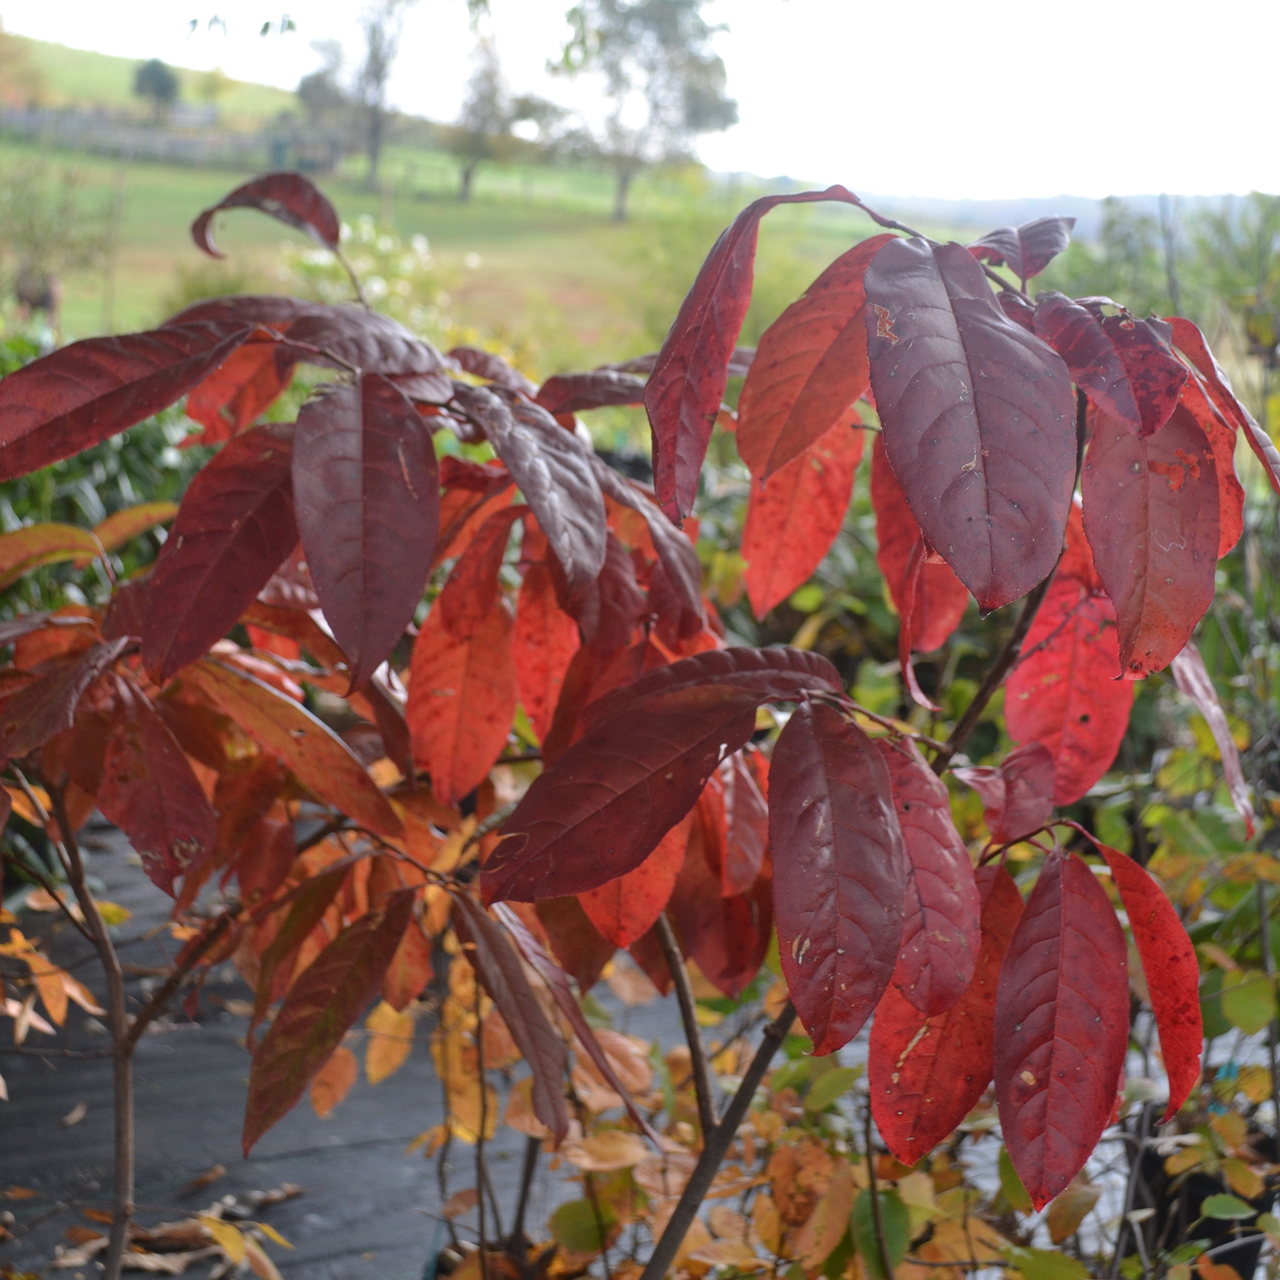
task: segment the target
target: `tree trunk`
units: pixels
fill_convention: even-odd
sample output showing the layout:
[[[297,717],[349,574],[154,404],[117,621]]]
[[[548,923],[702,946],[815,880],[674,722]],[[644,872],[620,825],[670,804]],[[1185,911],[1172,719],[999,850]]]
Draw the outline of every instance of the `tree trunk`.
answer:
[[[472,160],[462,166],[460,177],[460,185],[458,198],[461,203],[469,203],[472,195],[473,177],[480,161]]]
[[[384,116],[381,106],[375,105],[369,108],[369,123],[366,147],[368,159],[368,167],[366,181],[366,190],[372,192],[378,190],[378,174],[384,127]]]
[[[627,218],[627,203],[630,186],[634,176],[634,170],[627,168],[620,168],[617,173],[617,183],[613,216],[615,222],[625,222]]]

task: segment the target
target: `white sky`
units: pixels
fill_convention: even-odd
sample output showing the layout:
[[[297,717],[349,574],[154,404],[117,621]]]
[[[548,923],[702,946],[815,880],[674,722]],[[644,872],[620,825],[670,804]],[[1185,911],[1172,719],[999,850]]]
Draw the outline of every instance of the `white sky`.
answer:
[[[702,139],[699,154],[713,169],[843,182],[856,191],[958,198],[1155,193],[1206,194],[1280,189],[1274,64],[1280,44],[1280,4],[1275,0],[1100,0],[919,0],[865,4],[857,0],[711,0],[706,13],[730,29],[717,39],[742,116],[735,129]],[[159,57],[178,66],[221,67],[233,77],[290,87],[319,64],[310,42],[336,38],[348,48],[348,68],[358,62],[360,0],[130,0],[123,6],[95,0],[54,0],[19,6],[0,0],[0,18],[8,31],[132,58]],[[420,0],[410,12],[390,93],[396,107],[443,121],[454,117],[462,99],[473,41],[463,0]],[[492,27],[511,87],[583,106],[591,90],[546,77],[543,65],[559,50],[570,0],[492,0]],[[257,29],[285,11],[295,20],[297,34],[259,38]],[[205,26],[214,13],[226,20],[227,32]]]

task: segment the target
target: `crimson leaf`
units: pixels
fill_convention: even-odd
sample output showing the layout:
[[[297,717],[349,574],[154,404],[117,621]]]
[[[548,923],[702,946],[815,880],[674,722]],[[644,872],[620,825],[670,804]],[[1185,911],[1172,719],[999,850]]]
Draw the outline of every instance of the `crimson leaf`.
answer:
[[[284,171],[262,175],[235,189],[215,205],[203,211],[191,226],[193,242],[203,251],[216,258],[224,257],[211,238],[211,223],[216,212],[232,208],[254,208],[305,232],[325,247],[336,251],[340,237],[340,223],[335,209],[311,181],[299,173]]]
[[[1041,742],[1033,741],[1013,750],[998,767],[970,766],[952,769],[954,774],[978,793],[982,800],[984,815],[993,841],[998,844],[1010,843],[1030,834],[1044,825],[1052,814],[1054,786],[1054,757]]]
[[[1051,259],[1066,249],[1076,221],[1075,217],[1049,215],[1029,221],[1015,228],[1010,226],[995,229],[968,246],[970,253],[997,266],[1006,265],[1024,282],[1042,272]]]
[[[633,375],[610,370],[598,370],[590,373],[555,375],[542,384],[535,398],[537,403],[553,415],[564,415],[605,406],[639,404],[643,402],[645,381]]]

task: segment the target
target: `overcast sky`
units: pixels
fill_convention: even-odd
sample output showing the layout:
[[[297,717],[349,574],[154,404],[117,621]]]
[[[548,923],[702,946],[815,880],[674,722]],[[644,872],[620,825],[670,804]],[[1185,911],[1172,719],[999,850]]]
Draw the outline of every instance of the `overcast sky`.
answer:
[[[962,198],[1153,193],[1206,194],[1280,189],[1275,60],[1280,44],[1280,4],[1275,0],[1091,0],[1052,5],[1042,0],[920,0],[864,4],[854,0],[710,0],[707,16],[729,28],[717,39],[741,113],[736,128],[702,139],[698,153],[714,169],[846,184],[871,193]],[[335,38],[348,49],[348,69],[359,60],[358,0],[132,0],[124,7],[95,0],[55,0],[19,6],[0,0],[0,17],[6,30],[131,58],[159,57],[178,66],[223,68],[230,76],[291,87],[320,62],[310,43]],[[396,107],[443,121],[456,116],[470,69],[471,34],[463,0],[419,0],[409,15],[390,93]],[[548,79],[543,68],[561,45],[569,0],[492,0],[492,26],[508,80],[516,91],[536,92],[590,108],[589,88]],[[258,28],[284,11],[298,24],[296,33],[259,38]],[[214,13],[225,19],[226,31],[206,25]]]

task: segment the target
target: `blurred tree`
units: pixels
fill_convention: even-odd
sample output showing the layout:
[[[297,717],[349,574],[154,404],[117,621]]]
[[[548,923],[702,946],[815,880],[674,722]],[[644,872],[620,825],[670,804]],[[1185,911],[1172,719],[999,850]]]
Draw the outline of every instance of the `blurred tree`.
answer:
[[[351,100],[341,86],[339,78],[342,62],[342,48],[338,41],[314,41],[312,47],[324,60],[320,69],[305,76],[300,80],[296,94],[307,115],[308,123],[315,128],[333,125],[344,120],[351,108]]]
[[[43,77],[39,69],[31,60],[29,46],[23,38],[5,32],[0,23],[0,100],[12,106],[26,106],[36,103],[42,95],[44,87]]]
[[[405,12],[416,0],[376,0],[364,10],[361,21],[366,47],[365,58],[356,79],[354,99],[365,116],[365,146],[368,162],[366,184],[367,190],[376,190],[378,183],[378,169],[385,136],[387,116],[386,93],[390,71],[398,51]]]
[[[134,95],[151,101],[153,122],[159,123],[164,111],[178,98],[180,86],[176,73],[160,59],[154,58],[139,65],[135,73],[134,84]]]
[[[636,174],[647,165],[686,157],[693,138],[702,133],[723,130],[737,122],[737,101],[727,96],[725,65],[710,44],[717,30],[701,16],[705,0],[582,0],[567,15],[574,32],[552,70],[572,75],[593,71],[601,72],[612,107],[601,131],[592,137],[599,156],[614,169],[617,179],[614,218],[625,221],[629,189]]]
[[[197,81],[197,95],[204,101],[216,107],[220,98],[226,94],[232,86],[233,82],[220,67],[216,67],[202,74]]]

